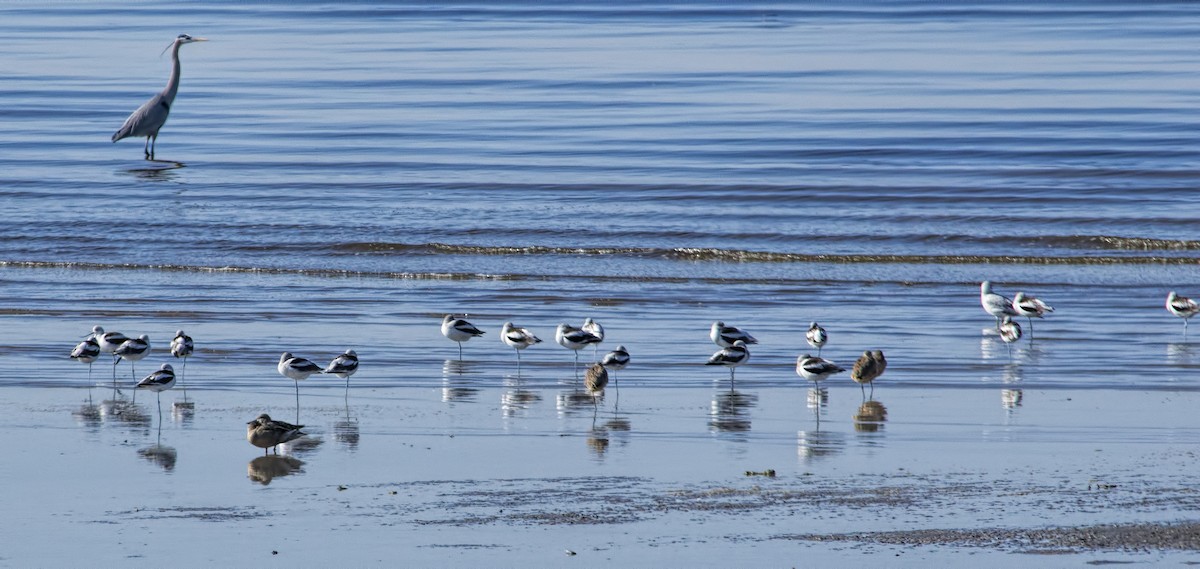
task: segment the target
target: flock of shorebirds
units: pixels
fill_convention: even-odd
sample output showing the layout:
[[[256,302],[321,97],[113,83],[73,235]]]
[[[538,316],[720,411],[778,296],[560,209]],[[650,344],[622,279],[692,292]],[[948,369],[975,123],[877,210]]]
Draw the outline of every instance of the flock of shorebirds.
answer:
[[[980,301],[984,311],[996,318],[996,328],[1002,341],[1011,344],[1022,337],[1022,328],[1012,317],[1027,317],[1032,336],[1033,318],[1042,318],[1055,309],[1036,297],[1020,291],[1011,299],[994,292],[990,280],[980,285]],[[136,379],[135,364],[150,353],[150,342],[147,334],[134,338],[96,326],[70,353],[70,358],[90,365],[105,353],[112,354],[114,386],[116,382],[116,366],[122,359],[131,362],[131,375]],[[719,348],[705,364],[729,368],[732,383],[736,368],[747,363],[751,357],[748,346],[758,343],[755,337],[743,330],[719,321],[711,325],[710,338]],[[281,355],[277,368],[279,373],[295,381],[297,404],[299,410],[299,381],[319,373],[335,375],[347,380],[358,370],[359,360],[355,351],[349,348],[324,367],[286,351]],[[824,328],[812,321],[805,335],[807,343],[818,351],[818,355],[803,354],[796,359],[796,373],[808,381],[820,382],[847,370],[819,355],[829,336]],[[247,440],[266,453],[279,445],[303,436],[302,425],[291,424],[262,414],[247,424]],[[591,345],[598,356],[598,346],[604,339],[604,328],[592,318],[587,318],[579,328],[562,322],[554,331],[557,344],[575,352],[575,364],[578,369],[579,351]],[[585,371],[584,387],[592,396],[601,393],[608,385],[610,372],[624,369],[631,361],[629,351],[622,345],[602,356]],[[888,363],[881,350],[865,350],[852,367],[849,376],[863,391],[884,373]],[[463,342],[484,335],[484,331],[462,318],[446,314],[441,325],[442,335],[458,344],[461,360]],[[164,364],[136,383],[135,389],[145,389],[157,393],[161,420],[161,392],[176,386],[176,374],[172,365]],[[519,366],[521,351],[543,341],[529,330],[506,321],[501,328],[501,340],[516,351]],[[1200,304],[1171,290],[1166,301],[1166,308],[1172,314],[1184,319],[1185,330],[1190,318],[1200,312]],[[178,379],[182,382],[187,360],[194,352],[194,340],[180,329],[170,343],[170,353],[184,362]]]

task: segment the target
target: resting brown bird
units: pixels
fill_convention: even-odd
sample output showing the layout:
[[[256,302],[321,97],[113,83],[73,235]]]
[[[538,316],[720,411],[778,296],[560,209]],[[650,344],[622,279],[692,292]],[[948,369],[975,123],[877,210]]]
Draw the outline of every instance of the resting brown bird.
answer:
[[[851,379],[860,385],[864,395],[866,395],[865,384],[871,384],[873,393],[873,381],[881,375],[886,368],[887,362],[881,350],[865,351],[855,363],[851,371]]]
[[[247,439],[252,445],[264,449],[264,455],[273,447],[278,455],[277,445],[282,444],[306,435],[301,430],[305,425],[295,425],[281,421],[272,420],[266,413],[260,415],[254,420],[247,423]]]
[[[593,395],[604,390],[609,380],[609,375],[607,370],[601,363],[595,363],[585,372],[585,387],[588,392]]]

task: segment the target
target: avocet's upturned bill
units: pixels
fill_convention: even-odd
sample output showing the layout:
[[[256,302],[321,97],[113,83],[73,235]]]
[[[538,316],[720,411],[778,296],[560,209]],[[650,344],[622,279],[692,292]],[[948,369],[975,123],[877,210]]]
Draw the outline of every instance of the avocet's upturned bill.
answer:
[[[1002,316],[1017,316],[1018,312],[1013,306],[1012,300],[1008,298],[993,292],[991,281],[982,281],[980,288],[980,298],[981,304],[984,310],[996,319],[996,325],[998,330]]]
[[[805,335],[807,343],[811,346],[818,349],[818,357],[820,356],[821,350],[828,340],[828,335],[825,329],[815,322],[811,322],[810,326]]]
[[[1170,291],[1167,297],[1165,306],[1170,313],[1183,319],[1186,331],[1189,319],[1200,312],[1200,304],[1190,298],[1178,295],[1175,291]]]
[[[444,317],[441,327],[441,332],[445,337],[458,344],[459,352],[459,359],[462,360],[462,343],[472,338],[484,335],[486,333],[466,320],[447,314]]]
[[[735,342],[740,341],[747,345],[752,344],[756,344],[757,340],[750,334],[734,326],[727,326],[721,321],[714,322],[710,330],[710,339],[717,345],[726,348],[731,347]]]
[[[809,381],[818,382],[822,381],[835,374],[840,373],[845,371],[845,369],[826,359],[808,354],[804,354],[797,358],[796,369],[797,374]]]
[[[721,365],[729,368],[731,381],[735,378],[734,371],[736,367],[743,365],[749,361],[750,353],[744,340],[735,340],[731,346],[722,349],[714,353],[706,363],[705,365]]]

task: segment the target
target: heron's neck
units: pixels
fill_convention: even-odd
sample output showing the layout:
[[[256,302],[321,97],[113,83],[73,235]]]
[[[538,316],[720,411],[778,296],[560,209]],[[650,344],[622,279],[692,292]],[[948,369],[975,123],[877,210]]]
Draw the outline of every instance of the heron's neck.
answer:
[[[176,42],[172,49],[172,70],[167,84],[163,92],[164,99],[170,104],[174,99],[178,90],[181,72],[179,54],[179,50],[182,44]]]

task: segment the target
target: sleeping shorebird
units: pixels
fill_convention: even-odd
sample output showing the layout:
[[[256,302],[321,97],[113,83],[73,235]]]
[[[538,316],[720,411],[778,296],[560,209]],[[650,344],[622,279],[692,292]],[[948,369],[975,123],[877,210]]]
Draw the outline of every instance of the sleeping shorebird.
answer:
[[[120,345],[129,339],[127,336],[119,332],[106,332],[103,327],[97,325],[93,327],[90,337],[95,339],[103,353],[113,354]],[[114,353],[113,358],[113,381],[115,387],[116,381],[116,366],[120,359]]]
[[[322,368],[309,360],[295,356],[289,352],[284,352],[281,356],[277,367],[278,373],[294,380],[296,389],[297,421],[299,416],[299,400],[298,381],[306,379],[314,374],[323,372]]]
[[[158,370],[148,375],[136,384],[135,389],[148,389],[155,392],[158,400],[159,421],[161,426],[161,392],[171,388],[175,385],[176,380],[176,376],[171,365],[163,363]]]
[[[123,343],[129,339],[127,336],[119,332],[106,332],[101,326],[97,325],[93,327],[91,337],[95,339],[99,346],[102,352],[111,354]]]
[[[93,337],[89,336],[75,347],[70,354],[69,358],[89,365],[89,385],[91,380],[92,363],[101,355],[101,350],[97,341]]]
[[[194,340],[182,330],[177,330],[175,337],[171,340],[170,349],[172,356],[183,359],[183,366],[179,375],[181,386],[184,387],[186,398],[185,376],[187,360],[194,352]]]
[[[1032,317],[1043,318],[1044,314],[1049,312],[1053,312],[1055,309],[1036,297],[1027,295],[1023,292],[1017,292],[1014,296],[1012,306],[1018,314],[1027,317],[1030,327],[1031,339],[1033,331]]]
[[[594,358],[598,353],[598,345],[603,342],[605,335],[604,328],[592,318],[588,317],[584,321],[580,329],[591,334],[599,339],[596,343],[593,344],[594,352]]]
[[[151,346],[147,335],[144,334],[135,339],[128,339],[115,349],[113,353],[116,358],[114,365],[121,360],[127,360],[131,362],[131,376],[136,379],[136,373],[134,367],[134,362],[144,359],[150,352]]]
[[[485,332],[479,329],[469,322],[464,319],[456,318],[449,314],[444,317],[441,327],[441,332],[445,337],[458,344],[459,352],[459,360],[462,360],[462,343],[474,337],[482,336]]]
[[[595,363],[585,372],[585,388],[589,394],[595,395],[604,390],[607,385],[609,378],[608,372],[602,364]]]
[[[1009,349],[1011,355],[1011,344],[1021,338],[1022,334],[1022,330],[1018,323],[1013,321],[1010,316],[1005,316],[999,328],[999,335],[1003,342],[1010,345]]]
[[[630,361],[630,355],[624,345],[618,345],[616,349],[607,353],[600,361],[600,365],[611,371],[617,371],[625,369]],[[617,383],[615,373],[613,376],[614,384]]]
[[[757,340],[748,333],[734,326],[726,326],[722,321],[714,322],[710,330],[710,338],[715,344],[724,348],[730,348],[736,341],[741,341],[745,344],[756,344]]]
[[[260,415],[254,420],[247,423],[247,439],[252,445],[264,449],[264,455],[268,454],[269,449],[275,448],[275,453],[278,454],[277,446],[306,435],[301,430],[305,425],[295,425],[280,421],[273,420],[265,413]]]
[[[863,355],[858,358],[851,371],[851,379],[855,382],[859,384],[864,396],[866,395],[865,384],[871,384],[873,394],[873,381],[881,375],[886,368],[887,363],[882,351],[878,350],[872,351],[864,351]]]
[[[359,360],[356,352],[352,349],[347,349],[344,353],[335,357],[323,371],[323,373],[335,375],[346,380],[346,386],[349,387],[349,377],[357,371],[359,364]]]
[[[561,322],[556,329],[556,342],[562,346],[575,352],[575,364],[577,369],[578,363],[578,351],[588,345],[599,343],[602,339],[589,332],[585,331],[581,328],[577,328]]]
[[[501,332],[501,340],[516,351],[518,362],[520,365],[520,352],[526,348],[543,341],[526,328],[517,327],[510,321],[503,324]]]
[[[797,374],[810,381],[817,382],[822,381],[835,374],[840,373],[845,371],[845,369],[828,360],[819,357],[815,357],[808,354],[797,357],[796,370]]]
[[[1184,319],[1185,329],[1186,334],[1188,319],[1200,312],[1200,304],[1190,298],[1181,296],[1174,291],[1170,291],[1166,300],[1166,309],[1174,315]]]
[[[731,385],[734,380],[734,374],[735,368],[748,362],[750,354],[745,342],[742,340],[735,340],[732,345],[716,352],[712,355],[705,365],[720,365],[728,367],[730,371]]]
[[[997,294],[992,291],[992,283],[989,281],[982,281],[980,288],[980,298],[981,304],[984,310],[996,319],[996,326],[998,330],[1003,316],[1017,316],[1018,312],[1013,306],[1012,300],[1001,295]]]
[[[806,340],[811,346],[818,349],[818,357],[820,357],[822,347],[824,346],[828,339],[828,336],[825,329],[815,322],[811,322],[810,327],[805,334]]]

